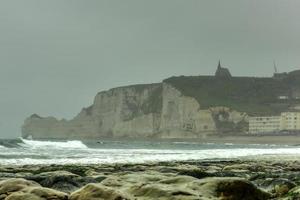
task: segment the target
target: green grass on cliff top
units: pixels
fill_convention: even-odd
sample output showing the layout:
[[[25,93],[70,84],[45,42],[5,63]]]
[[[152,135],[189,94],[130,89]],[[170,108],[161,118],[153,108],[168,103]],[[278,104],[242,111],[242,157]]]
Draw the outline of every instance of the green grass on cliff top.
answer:
[[[258,115],[264,115],[279,114],[280,112],[288,110],[290,106],[296,103],[299,103],[299,100],[279,100],[277,96],[287,95],[291,95],[291,88],[296,85],[300,86],[298,78],[288,78],[279,80],[271,78],[238,77],[227,78],[217,78],[213,76],[182,76],[178,77],[172,77],[163,81],[169,83],[182,92],[183,95],[194,97],[199,103],[202,109],[208,108],[214,106],[226,106],[239,111],[248,113],[248,114],[253,116]]]

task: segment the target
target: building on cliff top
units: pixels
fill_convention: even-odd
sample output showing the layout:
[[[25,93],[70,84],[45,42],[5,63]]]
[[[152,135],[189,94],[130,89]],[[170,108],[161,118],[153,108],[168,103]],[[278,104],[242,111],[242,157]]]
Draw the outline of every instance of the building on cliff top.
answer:
[[[231,78],[232,76],[229,70],[228,69],[221,66],[220,59],[218,65],[216,72],[215,73],[215,77],[220,78]]]

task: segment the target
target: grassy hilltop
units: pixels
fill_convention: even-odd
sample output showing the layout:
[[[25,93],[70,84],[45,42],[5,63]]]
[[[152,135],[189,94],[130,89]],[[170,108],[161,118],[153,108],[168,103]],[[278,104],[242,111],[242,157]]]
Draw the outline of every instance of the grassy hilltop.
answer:
[[[183,93],[183,95],[194,97],[199,103],[203,109],[213,106],[226,106],[239,111],[248,113],[250,116],[261,115],[273,115],[290,109],[294,106],[300,103],[300,99],[296,96],[300,89],[300,71],[293,71],[280,78],[276,78],[270,77],[266,78],[248,77],[233,77],[227,78],[212,76],[188,76],[172,77],[163,81],[172,85]],[[288,96],[289,99],[279,99],[278,96]]]

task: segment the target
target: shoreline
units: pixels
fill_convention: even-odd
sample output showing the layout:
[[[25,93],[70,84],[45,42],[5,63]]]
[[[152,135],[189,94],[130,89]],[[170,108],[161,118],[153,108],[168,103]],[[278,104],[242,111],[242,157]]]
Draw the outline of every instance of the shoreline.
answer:
[[[203,144],[211,143],[216,144],[256,144],[261,144],[270,145],[274,144],[279,145],[300,145],[300,135],[215,135],[211,136],[207,136],[194,138],[135,138],[94,138],[90,139],[68,138],[34,138],[33,141],[81,141],[85,143],[94,143],[109,142],[128,141],[132,142],[133,139],[136,142],[187,142]],[[4,140],[15,140],[21,138],[15,138],[13,139],[1,139]],[[26,139],[25,137],[21,139]]]
[[[263,135],[259,136],[255,135],[249,135],[242,136],[239,135],[235,136],[211,136],[203,139],[203,141],[208,142],[220,144],[218,143],[223,143],[242,144],[266,144],[273,145],[271,144],[284,145],[300,145],[300,136],[296,135],[282,136],[284,135],[273,136]]]

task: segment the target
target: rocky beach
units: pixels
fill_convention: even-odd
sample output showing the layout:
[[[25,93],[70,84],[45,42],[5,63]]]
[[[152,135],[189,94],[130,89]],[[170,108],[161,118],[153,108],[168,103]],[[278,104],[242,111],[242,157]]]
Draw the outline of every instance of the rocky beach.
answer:
[[[152,199],[179,200],[204,200],[208,199],[239,200],[255,200],[274,199],[295,200],[300,199],[300,162],[297,156],[273,156],[250,157],[237,159],[221,160],[186,161],[178,162],[152,162],[140,164],[106,164],[84,165],[73,164],[67,165],[34,165],[14,166],[2,165],[0,168],[0,200],[148,200]]]

